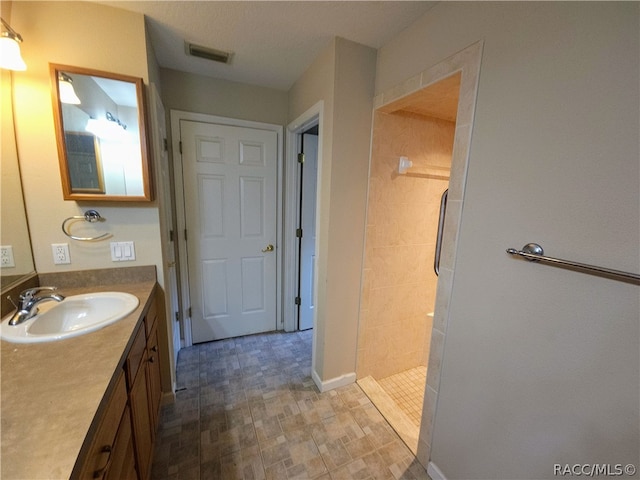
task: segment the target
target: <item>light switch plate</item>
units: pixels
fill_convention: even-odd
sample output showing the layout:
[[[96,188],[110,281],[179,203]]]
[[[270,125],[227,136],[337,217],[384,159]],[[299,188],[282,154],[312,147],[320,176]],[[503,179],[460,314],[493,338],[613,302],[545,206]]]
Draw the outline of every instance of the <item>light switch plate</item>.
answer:
[[[126,242],[110,242],[111,252],[111,257],[113,262],[120,261],[131,261],[135,260],[135,253],[134,242],[130,241]]]

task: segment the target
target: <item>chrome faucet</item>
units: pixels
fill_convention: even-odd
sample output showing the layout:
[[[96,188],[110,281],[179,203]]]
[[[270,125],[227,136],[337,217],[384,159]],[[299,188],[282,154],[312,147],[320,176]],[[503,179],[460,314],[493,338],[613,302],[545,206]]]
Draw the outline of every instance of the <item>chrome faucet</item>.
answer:
[[[7,324],[14,326],[18,325],[36,315],[38,311],[37,305],[44,301],[53,300],[59,302],[63,301],[66,298],[62,295],[53,293],[37,296],[35,295],[42,291],[52,291],[56,290],[56,287],[38,287],[25,290],[20,294],[17,309]]]

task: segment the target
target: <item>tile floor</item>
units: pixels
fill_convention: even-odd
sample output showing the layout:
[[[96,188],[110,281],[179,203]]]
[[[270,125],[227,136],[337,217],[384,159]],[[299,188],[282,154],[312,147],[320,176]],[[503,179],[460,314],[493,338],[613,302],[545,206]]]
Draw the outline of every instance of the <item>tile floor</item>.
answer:
[[[395,402],[407,415],[415,425],[419,427],[421,419],[426,381],[427,366],[419,366],[379,380],[378,381],[381,386]]]
[[[221,479],[225,480],[242,479],[316,479],[327,480],[350,479],[430,479],[409,450],[358,386],[354,384],[321,394],[310,377],[312,331],[292,333],[270,333],[201,344],[181,350],[178,358],[176,402],[162,407],[152,472],[152,479]]]

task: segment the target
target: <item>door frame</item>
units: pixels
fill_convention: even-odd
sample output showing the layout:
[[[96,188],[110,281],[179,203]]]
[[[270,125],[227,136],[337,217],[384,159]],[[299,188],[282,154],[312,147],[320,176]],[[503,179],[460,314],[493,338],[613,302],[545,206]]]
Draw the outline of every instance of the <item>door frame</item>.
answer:
[[[276,180],[277,184],[276,219],[276,330],[283,330],[282,297],[283,273],[281,266],[284,253],[283,242],[283,178],[284,174],[283,143],[283,127],[279,125],[231,118],[220,116],[170,109],[171,125],[172,151],[174,171],[177,231],[176,235],[179,240],[180,275],[182,291],[184,342],[184,347],[193,346],[191,318],[189,314],[191,304],[190,295],[188,269],[188,251],[185,239],[186,224],[183,170],[181,148],[180,121],[190,121],[271,131],[277,133],[277,165]]]
[[[416,75],[374,96],[374,112],[396,101],[458,72],[462,73],[453,148],[447,207],[443,233],[444,238],[441,257],[440,272],[438,279],[424,399],[417,447],[416,458],[432,478],[444,478],[434,464],[430,462],[433,432],[440,388],[440,377],[444,356],[444,351],[451,308],[451,294],[453,289],[459,234],[462,223],[462,213],[465,196],[466,181],[474,123],[484,40],[479,40],[454,54],[425,69]],[[358,336],[363,335],[359,327]]]
[[[316,124],[318,125],[318,150],[317,154],[318,172],[316,192],[316,232],[320,231],[318,225],[319,216],[318,212],[319,198],[321,185],[322,151],[324,101],[319,101],[293,121],[287,125],[287,137],[286,142],[287,148],[285,176],[285,192],[284,239],[291,239],[289,243],[285,243],[283,268],[284,274],[283,298],[284,330],[288,332],[297,331],[298,315],[295,299],[297,295],[299,260],[297,253],[296,230],[298,228],[300,181],[298,173],[297,155],[300,149],[301,134],[310,127]],[[315,348],[317,317],[317,308],[313,320],[313,350],[312,369],[315,365]],[[317,288],[318,282],[316,269],[314,276],[314,290],[313,295],[317,300]],[[318,240],[320,236],[316,234],[315,252],[319,251]]]
[[[154,158],[155,162],[154,177],[158,202],[161,237],[163,269],[161,273],[163,277],[165,311],[169,351],[170,372],[171,392],[175,392],[176,384],[176,373],[178,353],[181,348],[181,337],[179,320],[175,319],[175,314],[180,311],[180,273],[177,268],[178,262],[175,239],[171,239],[169,232],[174,230],[175,220],[175,214],[171,200],[173,195],[172,188],[172,171],[168,148],[165,145],[168,135],[164,106],[156,84],[151,81],[148,91],[149,106]],[[161,133],[160,120],[164,121],[164,132]],[[164,133],[164,137],[160,134]]]

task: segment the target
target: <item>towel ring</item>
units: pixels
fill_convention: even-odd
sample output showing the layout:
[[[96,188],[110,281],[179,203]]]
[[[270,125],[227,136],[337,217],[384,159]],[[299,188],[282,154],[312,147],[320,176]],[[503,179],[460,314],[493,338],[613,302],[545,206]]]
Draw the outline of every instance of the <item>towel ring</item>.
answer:
[[[110,235],[108,232],[96,237],[78,237],[73,235],[67,231],[66,225],[70,220],[81,219],[91,223],[100,222],[106,220],[95,210],[88,210],[81,216],[74,216],[66,218],[62,223],[62,230],[65,235],[74,240],[83,241],[93,241],[101,239],[106,237]]]

